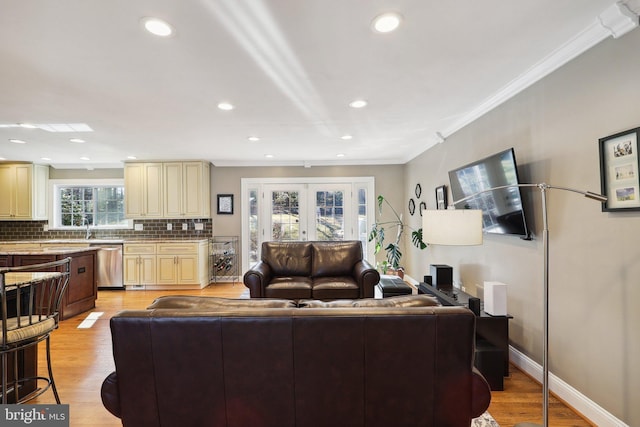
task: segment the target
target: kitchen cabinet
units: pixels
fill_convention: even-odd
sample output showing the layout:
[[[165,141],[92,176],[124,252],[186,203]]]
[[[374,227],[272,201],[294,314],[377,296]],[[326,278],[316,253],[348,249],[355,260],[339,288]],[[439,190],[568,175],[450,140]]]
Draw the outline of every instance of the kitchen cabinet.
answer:
[[[206,239],[201,241],[145,243],[125,243],[123,260],[124,278],[124,283],[127,289],[169,290],[174,289],[199,289],[205,287],[209,284],[208,273],[208,243]]]
[[[129,218],[205,218],[210,217],[210,163],[202,161],[178,161],[174,162],[141,163],[137,162],[126,162],[124,175],[125,183],[125,215]]]
[[[127,289],[143,289],[148,285],[152,285],[156,283],[156,245],[151,243],[135,243],[133,244],[124,244],[123,253],[124,251],[123,260],[124,284]]]
[[[184,243],[158,243],[157,248],[157,281],[159,285],[195,285],[199,288],[201,283],[205,286],[208,284],[207,262],[207,258],[205,255],[203,263],[199,260],[203,253],[206,255],[207,243],[198,243],[186,242]]]
[[[125,163],[124,168],[125,196],[125,216],[128,218],[163,218],[163,167],[161,162],[156,163]]]
[[[11,266],[23,266],[50,262],[63,259],[71,256],[69,283],[60,308],[60,317],[64,320],[94,308],[97,297],[97,277],[95,268],[96,260],[96,250],[87,248],[68,249],[34,250],[18,250],[8,255],[2,255],[7,257],[7,263]]]
[[[0,163],[0,198],[3,202],[0,206],[0,220],[34,220],[47,219],[47,184],[49,173],[48,166],[25,163],[18,164]]]
[[[209,162],[195,161],[189,162],[167,162],[163,164],[164,182],[164,216],[167,218],[195,218],[210,217],[210,166]]]

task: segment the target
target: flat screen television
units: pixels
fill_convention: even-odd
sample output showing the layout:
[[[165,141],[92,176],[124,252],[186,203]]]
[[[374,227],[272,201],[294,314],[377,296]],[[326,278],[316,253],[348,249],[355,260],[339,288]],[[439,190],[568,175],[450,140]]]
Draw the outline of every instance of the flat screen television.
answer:
[[[456,209],[481,209],[483,214],[483,232],[519,236],[524,239],[529,239],[530,235],[527,225],[521,195],[521,187],[511,187],[481,193],[462,202],[454,203]],[[491,188],[495,187],[520,184],[513,147],[485,158],[453,170],[449,172],[450,186],[454,202]]]

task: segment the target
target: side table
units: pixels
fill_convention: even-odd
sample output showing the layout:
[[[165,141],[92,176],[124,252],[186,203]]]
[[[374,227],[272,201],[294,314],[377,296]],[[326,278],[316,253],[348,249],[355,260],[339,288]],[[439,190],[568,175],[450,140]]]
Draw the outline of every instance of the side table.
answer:
[[[413,293],[413,288],[402,280],[402,279],[396,276],[388,277],[382,276],[379,282],[376,286],[374,290],[374,298],[378,299],[396,296],[405,295],[409,295]]]
[[[478,368],[488,380],[497,377],[494,366],[502,366],[502,377],[509,377],[509,320],[513,316],[493,316],[486,313],[481,307],[480,315],[476,317],[476,359],[484,366]],[[468,306],[468,300],[473,296],[457,289],[439,289],[425,283],[420,283],[418,287],[418,293],[435,295],[443,305],[452,306]],[[502,382],[492,380],[490,384],[493,390],[503,390]],[[492,350],[491,346],[495,348],[497,352]],[[499,358],[497,363],[495,358]]]

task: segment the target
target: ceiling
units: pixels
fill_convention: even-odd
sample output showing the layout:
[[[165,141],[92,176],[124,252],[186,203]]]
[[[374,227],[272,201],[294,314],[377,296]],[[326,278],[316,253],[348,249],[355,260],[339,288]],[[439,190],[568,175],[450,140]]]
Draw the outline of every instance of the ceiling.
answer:
[[[57,168],[87,168],[120,167],[129,155],[143,160],[206,159],[218,166],[293,165],[303,166],[404,163],[602,39],[612,36],[603,20],[620,9],[612,0],[457,0],[351,0],[108,0],[0,0],[0,157],[12,161],[28,161],[49,164]],[[373,17],[388,11],[400,12],[404,20],[395,32],[384,34],[371,31]],[[176,30],[171,37],[159,38],[142,29],[142,17],[161,17]],[[87,124],[94,132],[56,132],[14,126],[18,124],[78,124]],[[354,99],[365,99],[369,105],[358,110],[348,106]],[[224,101],[236,106],[229,112],[216,106]],[[595,41],[584,42],[584,35],[598,33]],[[70,138],[83,138],[84,143],[69,142]],[[626,12],[635,7],[628,1]]]

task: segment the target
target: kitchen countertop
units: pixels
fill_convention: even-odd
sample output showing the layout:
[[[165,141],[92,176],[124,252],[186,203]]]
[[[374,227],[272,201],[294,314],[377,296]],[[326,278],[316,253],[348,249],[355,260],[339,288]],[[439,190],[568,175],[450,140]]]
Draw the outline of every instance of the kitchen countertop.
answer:
[[[73,253],[93,251],[97,251],[101,248],[97,247],[57,247],[53,248],[38,248],[20,249],[20,248],[0,250],[0,255],[37,255],[46,254],[63,255]]]
[[[0,245],[21,244],[63,244],[67,243],[71,244],[86,243],[87,245],[104,244],[142,243],[198,243],[208,241],[208,238],[201,238],[199,239],[54,239],[32,240],[20,240],[0,241]]]

